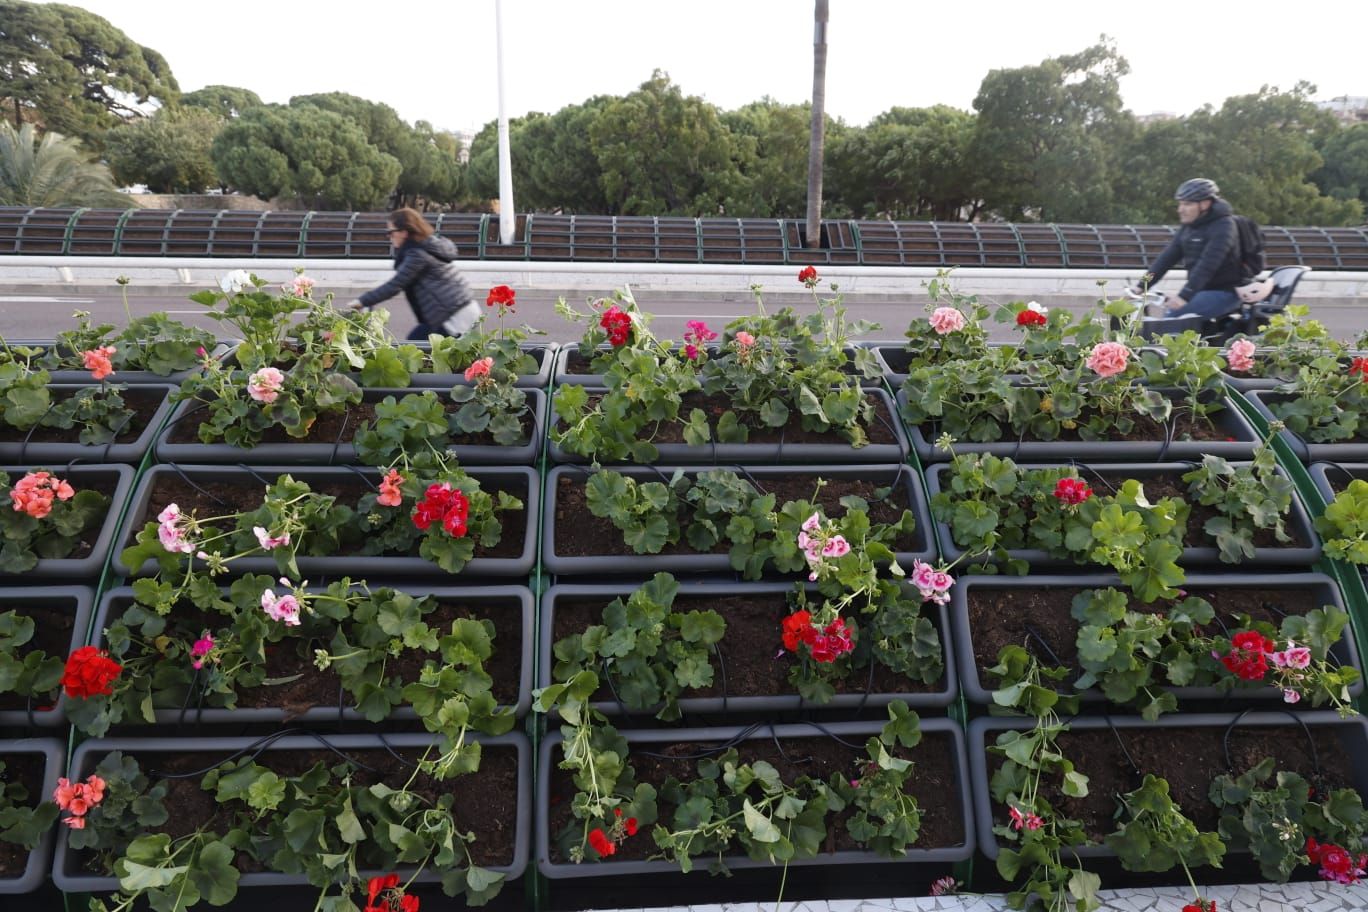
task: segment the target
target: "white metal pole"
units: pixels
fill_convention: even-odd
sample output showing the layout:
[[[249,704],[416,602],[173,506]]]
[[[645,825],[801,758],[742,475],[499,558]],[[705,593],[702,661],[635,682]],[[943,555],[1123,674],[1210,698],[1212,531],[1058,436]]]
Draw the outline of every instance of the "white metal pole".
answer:
[[[505,108],[503,35],[502,20],[502,0],[495,0],[496,18],[498,121],[498,148],[500,203],[500,244],[507,245],[513,242],[516,223],[512,180],[509,129]]]

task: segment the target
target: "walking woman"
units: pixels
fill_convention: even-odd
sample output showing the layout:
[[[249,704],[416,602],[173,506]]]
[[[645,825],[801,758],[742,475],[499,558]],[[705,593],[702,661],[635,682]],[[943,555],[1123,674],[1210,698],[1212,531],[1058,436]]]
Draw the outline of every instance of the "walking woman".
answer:
[[[467,332],[479,318],[479,309],[456,267],[457,248],[451,241],[435,235],[431,227],[418,211],[406,207],[394,211],[388,216],[389,239],[392,246],[396,273],[388,282],[364,294],[350,305],[355,309],[371,307],[403,291],[419,323],[407,336],[407,340],[425,340],[431,333],[457,337]]]

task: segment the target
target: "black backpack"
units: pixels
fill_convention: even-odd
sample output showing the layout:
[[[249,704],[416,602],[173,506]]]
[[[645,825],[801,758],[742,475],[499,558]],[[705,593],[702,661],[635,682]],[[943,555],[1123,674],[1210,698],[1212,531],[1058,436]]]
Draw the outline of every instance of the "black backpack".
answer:
[[[1266,268],[1265,242],[1263,234],[1258,224],[1248,217],[1237,214],[1233,216],[1237,229],[1241,264],[1246,278],[1252,278],[1263,272]]]

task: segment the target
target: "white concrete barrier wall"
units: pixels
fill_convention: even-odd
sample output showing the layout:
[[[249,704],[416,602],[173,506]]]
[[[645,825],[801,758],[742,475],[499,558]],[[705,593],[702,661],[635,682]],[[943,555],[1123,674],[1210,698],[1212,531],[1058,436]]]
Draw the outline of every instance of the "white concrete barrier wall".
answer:
[[[118,276],[127,276],[142,294],[152,289],[178,293],[213,286],[218,277],[234,269],[246,269],[271,282],[284,282],[300,266],[322,286],[330,288],[369,288],[381,283],[393,273],[387,260],[0,256],[0,286],[9,290],[112,291]],[[638,289],[680,292],[738,292],[758,283],[770,291],[789,291],[798,267],[718,264],[572,263],[541,261],[459,261],[459,265],[473,287],[500,283],[522,288],[601,290],[626,284]],[[1114,292],[1138,278],[1140,270],[965,268],[954,269],[956,289],[966,293],[1014,297],[1096,297],[1103,282]],[[818,266],[824,281],[836,282],[844,292],[865,295],[904,295],[921,293],[923,283],[937,274],[935,267]],[[1333,299],[1342,303],[1368,298],[1368,272],[1311,272],[1301,280],[1296,299]],[[1180,270],[1165,277],[1164,287],[1171,286],[1184,275]]]

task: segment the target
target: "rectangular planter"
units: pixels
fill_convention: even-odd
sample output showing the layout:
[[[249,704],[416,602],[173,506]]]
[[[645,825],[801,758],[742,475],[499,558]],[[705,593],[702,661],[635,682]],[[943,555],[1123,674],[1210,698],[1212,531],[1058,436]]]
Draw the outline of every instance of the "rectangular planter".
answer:
[[[179,386],[185,379],[201,370],[198,367],[162,375],[144,370],[120,370],[110,375],[109,383],[133,386],[151,384],[157,384]],[[88,384],[93,381],[89,370],[52,370],[48,372],[51,384]],[[226,358],[236,347],[239,340],[219,341],[210,354],[216,358]],[[53,339],[33,341],[11,341],[10,345],[19,345],[50,348],[56,343]]]
[[[1316,462],[1368,462],[1368,441],[1351,441],[1339,443],[1314,443],[1285,428],[1279,435],[1292,451],[1303,463]],[[1244,394],[1247,400],[1266,422],[1278,420],[1268,404],[1295,398],[1295,394],[1282,393],[1270,390],[1254,390]]]
[[[25,755],[41,757],[43,767],[41,779],[31,790],[30,800],[36,803],[50,800],[58,779],[65,770],[66,744],[53,738],[0,739],[0,757],[11,762]],[[39,889],[46,882],[56,834],[55,827],[49,829],[40,842],[28,855],[24,871],[19,877],[0,879],[0,895],[17,895],[31,893]],[[6,908],[21,909],[35,909],[39,907],[18,901],[13,907],[6,903]]]
[[[597,470],[591,467],[562,465],[550,470],[546,483],[546,516],[542,530],[542,561],[545,569],[558,574],[636,574],[644,577],[660,571],[675,573],[734,573],[727,553],[622,554],[578,556],[557,554],[557,490],[561,478],[586,478]],[[763,493],[768,478],[802,475],[832,479],[857,479],[873,481],[881,485],[896,485],[905,493],[916,522],[917,547],[913,551],[898,552],[895,559],[908,570],[914,560],[932,561],[936,552],[929,511],[921,484],[914,470],[904,465],[842,466],[837,465],[788,467],[764,466],[719,466],[715,468],[731,469],[744,478],[751,479]],[[616,470],[636,480],[668,482],[677,467],[625,467]],[[687,474],[695,475],[704,468],[683,468]],[[570,517],[572,523],[580,520]]]
[[[567,863],[552,860],[550,849],[550,789],[562,735],[554,731],[541,741],[538,758],[537,806],[535,848],[539,871],[550,879],[594,877],[636,876],[678,872],[678,865],[668,860]],[[966,840],[956,847],[911,848],[902,859],[887,859],[867,851],[835,851],[812,858],[791,860],[788,865],[794,867],[861,864],[948,864],[972,857],[976,842],[967,786],[968,774],[963,747],[963,735],[958,723],[946,718],[922,718],[921,732],[948,735],[956,755],[951,762],[958,772],[959,799]],[[810,723],[753,726],[749,728],[721,727],[695,729],[637,730],[620,732],[630,745],[650,750],[654,745],[833,736],[863,745],[865,738],[878,735],[882,722],[843,722],[818,726]],[[770,863],[739,855],[725,857],[726,866],[737,870],[772,867]],[[785,865],[777,860],[772,866],[777,869]]]
[[[1239,728],[1286,727],[1293,731],[1292,737],[1303,738],[1301,724],[1314,731],[1326,729],[1332,730],[1353,763],[1356,791],[1368,796],[1368,723],[1361,716],[1342,720],[1335,712],[1316,712],[1297,714],[1294,718],[1282,712],[1252,712],[1243,714],[1225,713],[1182,714],[1165,717],[1153,723],[1134,717],[1075,717],[1067,723],[1071,729],[1090,731],[1114,727],[1122,739],[1128,731],[1167,729],[1228,729],[1237,719]],[[966,740],[971,771],[975,826],[980,839],[980,850],[990,859],[996,859],[1001,847],[992,829],[996,823],[1006,823],[1006,812],[996,816],[989,786],[989,770],[987,749],[1001,732],[1011,729],[1024,730],[1032,727],[1031,722],[1021,718],[981,717],[970,721]],[[1106,859],[1116,857],[1108,847],[1100,844],[1069,849],[1084,859]],[[1079,771],[1087,775],[1085,758],[1074,756]]]
[[[219,753],[226,757],[251,750],[260,741],[244,737],[181,738],[108,738],[88,739],[76,748],[70,763],[71,778],[82,778],[92,772],[102,757],[116,749],[140,755],[200,752]],[[531,820],[531,747],[526,735],[516,732],[495,736],[473,734],[469,738],[488,747],[507,746],[516,750],[518,775],[513,862],[492,869],[506,874],[509,882],[521,875],[527,865]],[[315,751],[330,745],[340,751],[422,748],[433,742],[433,736],[426,734],[398,734],[376,735],[350,734],[325,737],[293,736],[279,737],[261,747],[265,751]],[[92,874],[81,870],[76,852],[70,850],[64,827],[54,855],[52,872],[55,885],[65,893],[106,893],[118,890],[117,878]],[[269,888],[308,884],[305,875],[261,871],[241,874],[239,888]],[[415,878],[417,883],[435,883],[441,879],[441,872],[428,867]],[[361,878],[385,875],[389,871],[361,871]],[[400,875],[406,880],[413,868],[399,868]],[[459,777],[449,783],[453,790],[461,788]]]
[[[203,402],[188,400],[179,404],[156,443],[156,455],[159,461],[192,464],[311,465],[360,465],[355,446],[350,442],[325,443],[315,442],[264,442],[247,450],[224,443],[170,442],[172,436],[182,425],[193,425],[205,407]],[[527,405],[531,411],[532,429],[529,441],[519,446],[477,445],[459,445],[449,448],[463,465],[532,465],[540,458],[546,410],[546,393],[538,389],[526,389]],[[406,395],[425,391],[421,389],[370,389],[363,390],[363,402],[377,403],[389,395],[401,400]]]
[[[497,612],[514,612],[521,618],[521,642],[496,644],[497,649],[515,650],[520,654],[518,696],[511,708],[519,718],[525,715],[531,704],[533,653],[534,598],[526,586],[433,586],[429,584],[399,585],[391,587],[419,598],[426,596],[489,605],[488,617]],[[362,714],[349,705],[313,706],[301,712],[277,707],[241,707],[234,709],[213,707],[159,708],[154,710],[157,724],[173,726],[185,722],[201,725],[227,725],[272,724],[282,727],[299,724],[309,726],[333,723],[346,723],[362,727],[371,725]],[[105,591],[100,601],[92,635],[92,644],[104,647],[106,627],[133,603],[133,590],[128,586]],[[387,719],[392,722],[418,723],[418,718],[412,707],[396,706]],[[143,726],[140,720],[126,721],[121,726]],[[326,587],[310,586],[308,592],[322,592]]]
[[[699,446],[691,446],[685,443],[662,443],[657,446],[660,464],[687,465],[707,464],[758,465],[768,463],[788,465],[875,464],[901,463],[905,462],[910,448],[902,424],[897,418],[892,399],[885,390],[867,387],[862,391],[886,410],[886,415],[876,415],[877,420],[888,422],[887,428],[896,439],[893,443],[871,444],[857,449],[846,443],[754,443],[734,444],[713,442]],[[565,451],[552,439],[549,450],[552,461],[559,464],[587,464],[591,460]],[[587,390],[591,396],[605,392],[600,387]],[[549,422],[556,421],[552,407]]]
[[[985,672],[986,664],[977,657],[968,605],[975,592],[986,590],[1027,590],[1043,588],[1125,588],[1117,576],[1106,574],[1062,575],[992,576],[966,576],[958,580],[951,591],[950,613],[958,667],[965,670],[962,681],[965,696],[972,704],[992,707],[993,681]],[[1184,583],[1185,591],[1215,589],[1283,589],[1314,593],[1317,606],[1331,605],[1348,613],[1345,602],[1334,579],[1319,573],[1267,574],[1193,575]],[[1280,689],[1270,686],[1260,686],[1223,693],[1214,687],[1166,687],[1182,705],[1195,701],[1235,701],[1268,709],[1286,709]],[[1351,624],[1346,626],[1341,640],[1329,652],[1340,664],[1363,670]],[[1099,689],[1090,689],[1080,694],[1086,712],[1106,711],[1108,701]],[[1350,696],[1358,698],[1364,686],[1361,679],[1350,687]],[[1032,649],[1043,662],[1051,663],[1048,653]],[[1070,692],[1069,684],[1060,684],[1061,692]]]
[[[1250,459],[1260,439],[1258,433],[1229,397],[1223,397],[1224,408],[1212,417],[1219,436],[1230,439],[1194,441],[1111,441],[1061,440],[1047,441],[1009,439],[988,443],[957,440],[954,445],[955,454],[986,453],[1009,457],[1017,461],[1156,462],[1172,460],[1200,460],[1203,455],[1212,454],[1228,460]],[[951,454],[934,446],[940,432],[935,430],[929,439],[920,425],[906,425],[912,446],[922,463],[949,462]],[[899,413],[907,401],[905,393],[898,392]]]
[[[35,463],[20,466],[10,465],[0,466],[0,470],[9,474],[12,483],[17,481],[28,471],[39,468],[45,468],[67,481],[79,490],[98,480],[112,487],[108,512],[95,535],[88,554],[79,558],[40,558],[34,568],[21,574],[25,580],[49,579],[71,582],[97,579],[102,571],[114,541],[124,507],[131,491],[135,474],[133,467],[121,464],[64,466],[53,463]],[[7,500],[0,508],[9,509],[11,505]],[[9,577],[0,570],[0,580]]]
[[[1320,538],[1315,534],[1309,515],[1295,491],[1285,521],[1293,538],[1309,544],[1291,547],[1257,548],[1255,558],[1240,564],[1223,563],[1219,556],[1219,549],[1213,546],[1184,548],[1178,563],[1185,568],[1197,567],[1226,569],[1259,567],[1306,568],[1317,561],[1321,554]],[[1082,477],[1091,483],[1096,475],[1121,480],[1134,478],[1142,481],[1159,475],[1184,474],[1192,466],[1175,463],[1108,463],[1092,467],[1078,465],[1085,470]],[[1009,558],[1026,560],[1034,569],[1073,569],[1096,567],[1091,564],[1078,564],[1037,549],[1017,549],[1008,551]],[[943,557],[950,562],[963,556],[965,552],[954,543],[949,524],[937,521],[936,526]],[[941,478],[951,467],[943,463],[927,467],[926,478],[930,499],[934,499],[943,489]],[[1021,469],[1058,468],[1062,465],[1020,464]]]
[[[793,692],[761,696],[684,697],[678,702],[686,718],[691,714],[714,714],[722,716],[733,713],[772,718],[774,713],[800,710],[827,716],[838,713],[853,713],[866,708],[879,709],[899,698],[915,709],[948,707],[958,694],[955,651],[951,648],[946,607],[927,603],[922,610],[936,626],[939,633],[945,670],[940,689],[929,692],[836,694],[828,704],[812,704]],[[558,602],[600,599],[605,606],[618,597],[626,598],[639,587],[634,584],[555,584],[543,594],[540,612],[543,622],[539,631],[537,651],[538,681],[545,686],[553,682],[555,619]],[[711,601],[749,594],[783,596],[793,592],[792,582],[700,582],[683,584],[675,603],[687,602],[685,610],[710,607]],[[598,701],[593,706],[606,715],[619,717],[624,714],[623,706],[614,701]],[[768,650],[771,644],[728,643],[724,636],[721,647]],[[776,623],[773,647],[780,646],[780,630]],[[868,674],[864,669],[853,673],[858,680]],[[640,716],[650,716],[650,710],[642,710]],[[816,592],[816,586],[807,586],[808,592]],[[725,683],[724,672],[716,678]]]
[[[523,342],[518,345],[521,350],[532,355],[539,362],[536,373],[518,375],[514,385],[519,388],[545,390],[549,384],[559,343],[551,342]],[[425,389],[448,389],[455,385],[469,385],[462,372],[449,373],[419,372],[411,374],[408,387],[410,391]],[[431,352],[431,345],[427,340],[395,341],[395,345],[413,345],[426,354]],[[338,371],[346,373],[359,385],[365,388],[359,371]],[[235,359],[229,358],[224,362],[229,366],[237,368]]]
[[[1232,373],[1227,369],[1223,374],[1227,387],[1242,393],[1254,391],[1273,391],[1285,381],[1273,378],[1253,377],[1238,373]],[[1263,361],[1273,349],[1258,348],[1253,356],[1256,363]],[[1368,353],[1358,351],[1344,352],[1344,358],[1350,359],[1363,356]],[[1295,380],[1296,374],[1294,373],[1288,380]],[[1348,362],[1343,360],[1344,367],[1348,368]]]
[[[124,567],[119,558],[123,549],[134,543],[138,531],[155,516],[148,516],[148,507],[158,478],[183,478],[192,484],[245,479],[263,490],[268,482],[285,473],[309,484],[343,481],[361,481],[366,485],[377,485],[382,473],[372,468],[265,466],[192,466],[156,465],[143,475],[131,498],[112,563],[113,572],[125,577],[154,574],[156,565],[150,560],[141,568]],[[502,483],[516,483],[526,486],[522,519],[516,514],[505,516],[505,535],[521,526],[524,536],[523,550],[515,557],[474,557],[459,574],[461,578],[526,576],[535,564],[536,541],[535,532],[540,503],[540,485],[536,470],[529,467],[475,468],[468,473],[484,486]],[[434,564],[418,556],[348,555],[326,556],[298,556],[297,564],[305,578],[352,576],[356,580],[423,577],[447,580],[451,577]],[[231,567],[234,573],[261,573],[279,575],[274,559],[263,556],[250,556],[233,562]]]
[[[1327,505],[1354,480],[1368,480],[1368,462],[1352,463],[1333,463],[1319,462],[1309,466],[1308,471],[1322,500],[1322,506]]]
[[[138,464],[151,446],[172,408],[169,397],[176,387],[169,385],[148,383],[126,389],[123,393],[124,403],[129,404],[144,397],[157,402],[146,423],[136,438],[123,443],[117,442],[100,445],[86,445],[76,442],[78,431],[73,428],[70,432],[71,442],[26,442],[22,433],[12,428],[5,428],[7,434],[17,435],[15,440],[0,441],[0,461],[12,463],[57,464],[73,462]],[[84,384],[48,384],[52,392],[73,392],[82,387],[93,385],[88,382]]]
[[[555,356],[552,378],[557,386],[568,385],[578,385],[598,388],[605,386],[604,375],[600,373],[583,373],[571,372],[570,363],[579,361],[579,349],[577,343],[566,343],[561,345]],[[847,346],[844,352],[853,361],[856,348],[869,348],[870,344],[857,342]],[[862,385],[866,387],[879,387],[882,382],[882,377],[862,378]],[[715,355],[719,348],[715,343],[705,346],[710,353]],[[598,351],[611,351],[611,346],[605,344],[598,347]]]
[[[71,652],[85,644],[95,599],[95,591],[91,586],[8,586],[0,591],[0,614],[16,609],[31,608],[44,608],[71,618],[70,633],[64,652],[58,656],[64,660]],[[66,726],[65,711],[66,696],[59,687],[56,703],[46,708],[0,710],[0,728],[22,728],[31,725],[46,729]]]

